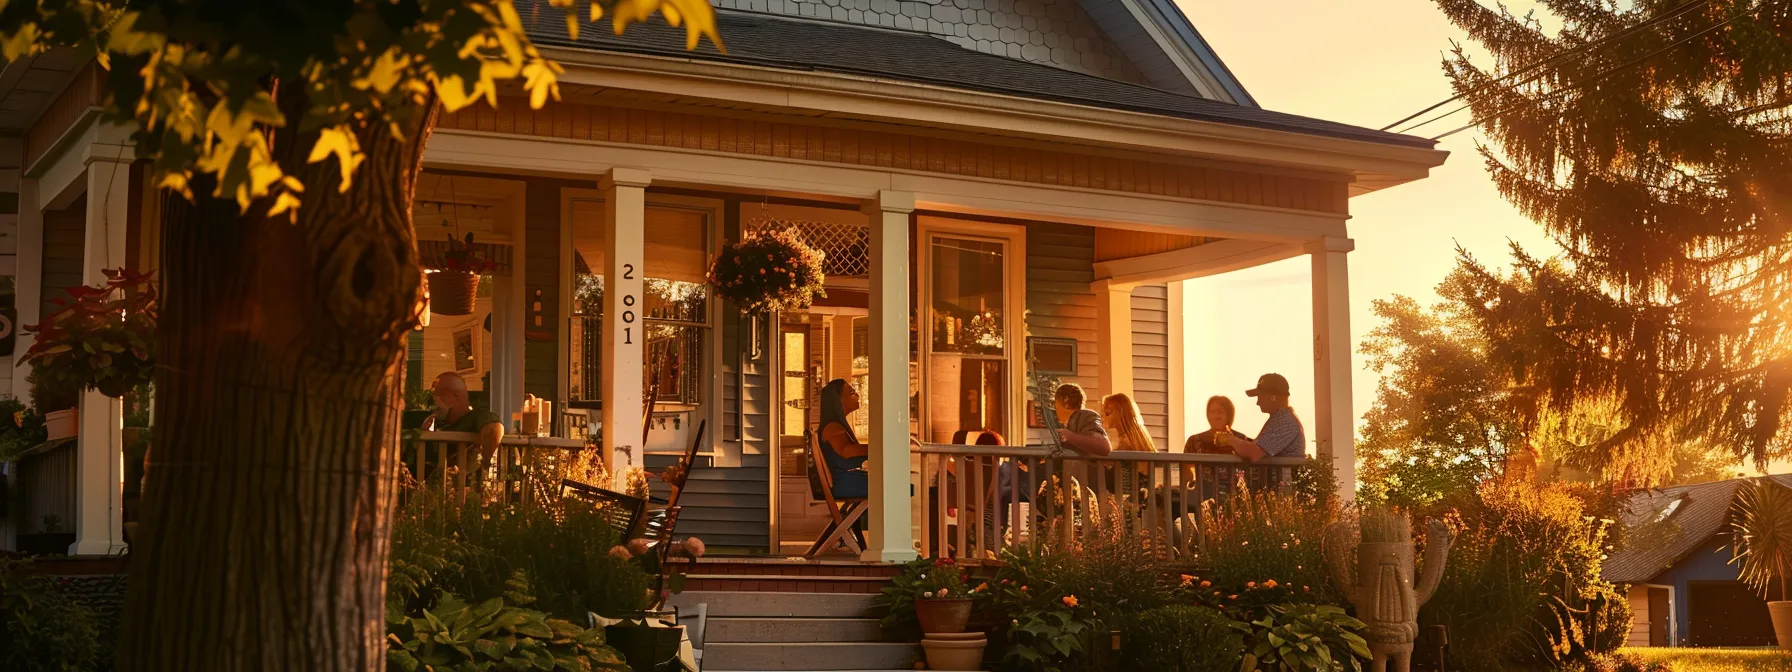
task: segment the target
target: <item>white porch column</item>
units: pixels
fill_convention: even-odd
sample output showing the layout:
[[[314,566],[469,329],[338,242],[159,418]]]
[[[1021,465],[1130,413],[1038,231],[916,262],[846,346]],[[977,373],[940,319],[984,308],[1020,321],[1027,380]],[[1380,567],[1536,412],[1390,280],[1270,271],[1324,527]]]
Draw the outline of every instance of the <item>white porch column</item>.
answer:
[[[876,199],[864,205],[870,228],[869,350],[870,354],[869,384],[871,388],[869,455],[865,465],[870,474],[867,547],[861,558],[867,561],[900,562],[916,558],[912,528],[909,433],[910,411],[908,327],[909,303],[909,218],[916,205],[912,192],[880,191]]]
[[[643,423],[643,324],[641,319],[644,270],[644,193],[652,178],[647,171],[615,167],[602,177],[599,184],[603,193],[605,254],[601,360],[603,375],[602,431],[616,489],[624,489],[628,470],[644,466]]]
[[[79,404],[79,431],[76,473],[76,540],[70,549],[70,555],[110,555],[125,548],[122,537],[122,446],[122,402],[90,389],[81,393]],[[131,147],[95,143],[89,150],[86,178],[86,222],[84,244],[83,285],[98,286],[108,281],[102,270],[126,265],[126,236],[131,190],[130,163],[135,153]]]
[[[1341,502],[1354,501],[1355,477],[1354,424],[1356,416],[1352,396],[1352,358],[1353,342],[1350,328],[1347,254],[1355,248],[1352,239],[1328,237],[1309,243],[1306,250],[1312,257],[1312,296],[1315,364],[1315,434],[1319,458],[1332,458]]]
[[[1102,396],[1118,393],[1133,394],[1133,340],[1131,320],[1132,293],[1134,285],[1103,279],[1094,282],[1097,305],[1097,347],[1100,372],[1098,395]],[[1090,408],[1099,408],[1099,397],[1089,399]]]
[[[1190,409],[1186,397],[1185,323],[1186,309],[1183,281],[1172,281],[1168,283],[1167,312],[1168,387],[1167,394],[1167,436],[1161,444],[1168,451],[1173,451],[1184,442],[1188,434]],[[1194,426],[1203,427],[1200,421],[1196,420]]]

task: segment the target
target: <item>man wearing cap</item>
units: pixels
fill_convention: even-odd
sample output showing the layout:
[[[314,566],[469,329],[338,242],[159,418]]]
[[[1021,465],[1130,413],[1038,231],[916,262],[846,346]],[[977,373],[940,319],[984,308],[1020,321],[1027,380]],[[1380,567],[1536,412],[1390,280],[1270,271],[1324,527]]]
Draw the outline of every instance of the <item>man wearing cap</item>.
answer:
[[[1247,396],[1255,398],[1259,409],[1270,416],[1255,440],[1231,436],[1216,437],[1225,442],[1238,455],[1251,463],[1266,457],[1303,457],[1305,452],[1304,429],[1289,405],[1290,390],[1288,381],[1280,374],[1270,373],[1261,376],[1256,387],[1246,392]]]

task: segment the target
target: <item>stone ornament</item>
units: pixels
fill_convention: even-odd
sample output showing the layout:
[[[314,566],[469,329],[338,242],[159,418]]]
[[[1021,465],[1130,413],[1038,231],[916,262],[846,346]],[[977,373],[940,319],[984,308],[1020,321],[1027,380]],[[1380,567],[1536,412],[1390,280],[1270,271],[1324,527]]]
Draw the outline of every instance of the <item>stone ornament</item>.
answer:
[[[1415,586],[1415,552],[1411,536],[1411,525],[1407,516],[1384,509],[1370,509],[1360,517],[1360,540],[1356,540],[1354,557],[1345,550],[1353,545],[1349,525],[1334,522],[1328,529],[1326,559],[1338,584],[1356,609],[1356,616],[1368,626],[1366,637],[1372,656],[1372,672],[1387,672],[1391,660],[1393,672],[1408,672],[1417,634],[1419,608],[1429,600],[1440,582],[1453,535],[1449,527],[1436,519],[1429,522],[1423,572]]]

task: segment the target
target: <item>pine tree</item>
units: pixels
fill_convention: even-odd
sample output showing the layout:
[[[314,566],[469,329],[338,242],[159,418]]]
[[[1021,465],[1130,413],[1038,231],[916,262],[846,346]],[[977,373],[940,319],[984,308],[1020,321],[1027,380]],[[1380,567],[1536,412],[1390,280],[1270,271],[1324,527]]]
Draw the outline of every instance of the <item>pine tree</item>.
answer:
[[[1566,252],[1556,264],[1515,249],[1518,284],[1463,255],[1462,269],[1470,275],[1472,315],[1494,339],[1494,356],[1519,385],[1533,386],[1552,409],[1565,411],[1583,399],[1610,399],[1625,425],[1597,448],[1618,451],[1671,428],[1680,439],[1703,438],[1729,446],[1758,463],[1787,451],[1792,405],[1792,133],[1792,0],[1543,0],[1555,19],[1548,23],[1469,0],[1436,0],[1449,18],[1494,57],[1491,65],[1478,64],[1460,46],[1443,64],[1492,146],[1479,150],[1500,192],[1550,233]]]

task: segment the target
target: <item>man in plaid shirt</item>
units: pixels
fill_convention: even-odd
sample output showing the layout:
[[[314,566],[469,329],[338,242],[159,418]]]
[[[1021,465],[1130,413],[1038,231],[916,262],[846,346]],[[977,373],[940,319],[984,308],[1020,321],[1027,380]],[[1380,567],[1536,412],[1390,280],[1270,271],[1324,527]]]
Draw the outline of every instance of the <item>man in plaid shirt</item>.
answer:
[[[1226,436],[1215,437],[1230,445],[1235,453],[1249,461],[1254,462],[1265,457],[1303,457],[1305,452],[1304,428],[1289,406],[1290,389],[1288,381],[1280,374],[1270,373],[1260,377],[1256,388],[1247,391],[1246,395],[1257,399],[1258,408],[1270,416],[1255,440]]]

